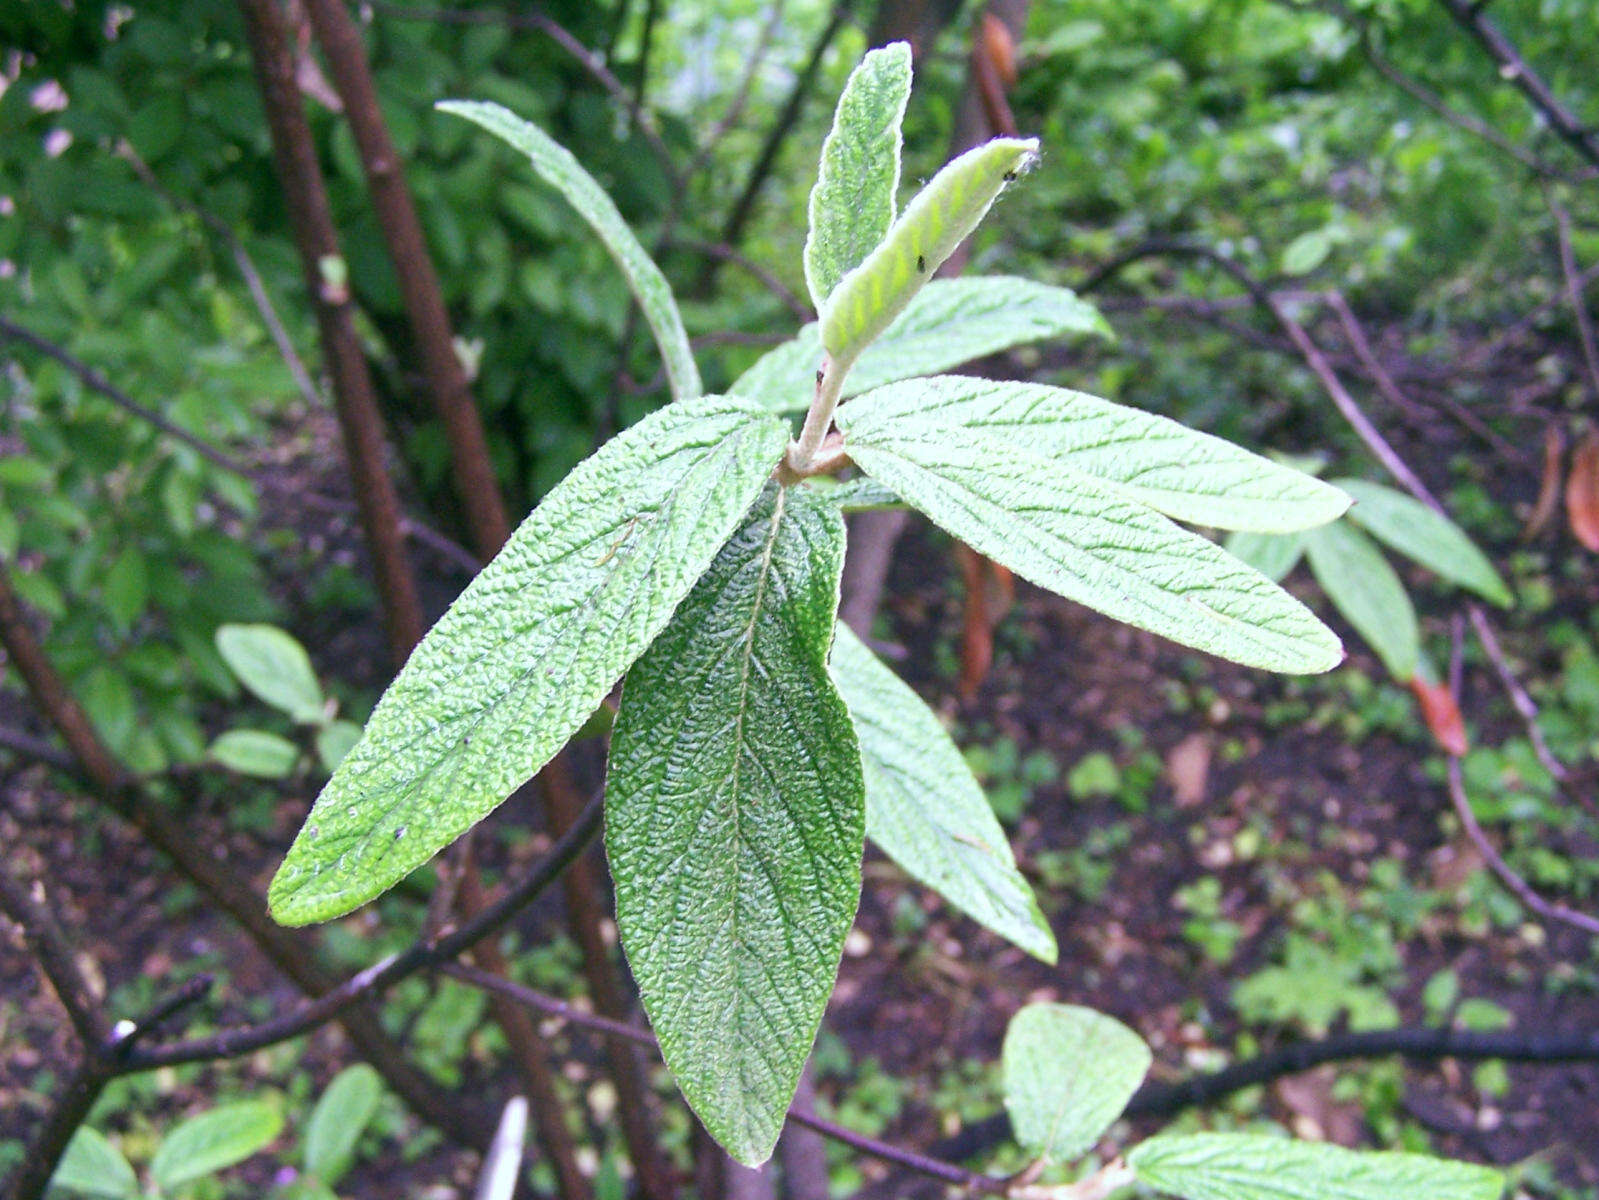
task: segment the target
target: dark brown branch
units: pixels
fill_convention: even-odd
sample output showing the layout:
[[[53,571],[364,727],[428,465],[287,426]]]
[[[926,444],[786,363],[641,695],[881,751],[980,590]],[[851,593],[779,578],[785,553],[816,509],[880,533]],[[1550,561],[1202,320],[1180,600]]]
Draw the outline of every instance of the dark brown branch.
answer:
[[[1599,137],[1579,120],[1524,58],[1515,45],[1485,13],[1482,5],[1468,0],[1436,0],[1452,19],[1471,35],[1496,64],[1499,77],[1512,83],[1542,115],[1556,134],[1592,166],[1599,167]]]
[[[300,98],[294,59],[276,0],[240,0],[256,78],[271,134],[274,157],[306,283],[316,313],[362,525],[375,568],[391,656],[402,662],[422,635],[422,611],[400,528],[401,511],[397,493],[385,467],[385,436],[371,377],[355,326],[343,260],[318,158]]]
[[[391,259],[408,320],[417,344],[430,404],[443,428],[451,456],[453,481],[477,554],[486,560],[494,556],[510,535],[510,525],[488,451],[483,427],[454,343],[454,333],[399,155],[385,123],[359,34],[342,0],[303,0],[309,19],[323,50],[359,152],[376,216]]]
[[[102,1000],[80,966],[63,932],[50,911],[31,895],[28,887],[0,869],[0,912],[18,928],[27,947],[64,1008],[83,1046],[90,1051],[111,1039],[111,1030],[102,1012]]]
[[[312,1001],[268,1021],[185,1041],[143,1048],[129,1057],[129,1067],[140,1070],[177,1064],[238,1057],[309,1032],[420,971],[447,963],[499,930],[554,883],[599,830],[604,806],[598,794],[545,854],[518,882],[469,920],[430,944],[418,944],[362,970]]]

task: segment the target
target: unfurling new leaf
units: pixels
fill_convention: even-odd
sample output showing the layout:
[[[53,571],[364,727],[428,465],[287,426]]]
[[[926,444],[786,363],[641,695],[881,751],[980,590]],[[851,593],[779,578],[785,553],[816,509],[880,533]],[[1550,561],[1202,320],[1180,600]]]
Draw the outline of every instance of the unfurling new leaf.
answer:
[[[837,283],[819,317],[823,349],[840,369],[854,362],[867,345],[891,324],[937,269],[978,224],[1004,186],[1037,155],[1036,139],[999,138],[977,147],[947,164],[914,198],[871,254]]]
[[[839,100],[832,128],[824,142],[817,179],[809,200],[809,231],[804,251],[804,269],[812,300],[819,310],[841,278],[855,267],[880,243],[894,220],[900,171],[901,126],[911,84],[911,52],[908,43],[897,42],[867,54],[849,78]]]
[[[838,509],[810,488],[770,489],[627,677],[614,733],[606,791],[607,841],[622,941],[667,1065],[704,1125],[736,1159],[754,1165],[771,1152],[821,1020],[859,897],[865,804],[859,748],[848,712],[827,671],[843,558],[844,524]]]
[[[327,784],[269,889],[271,911],[280,922],[298,925],[339,916],[377,896],[485,816],[541,767],[593,713],[615,682],[657,634],[746,513],[781,454],[789,431],[780,419],[732,398],[706,397],[674,403],[615,437],[557,485],[423,640],[375,709],[364,733]]]
[[[1001,827],[955,744],[923,701],[843,625],[839,626],[831,660],[832,675],[849,709],[860,744],[865,783],[867,836],[905,871],[983,925],[1048,963],[1056,961],[1057,944],[1027,881],[1022,877]]]

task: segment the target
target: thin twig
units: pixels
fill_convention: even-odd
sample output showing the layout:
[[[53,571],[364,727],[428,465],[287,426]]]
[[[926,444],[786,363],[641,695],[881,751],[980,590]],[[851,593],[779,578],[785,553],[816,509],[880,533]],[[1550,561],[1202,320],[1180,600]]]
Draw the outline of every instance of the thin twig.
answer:
[[[663,240],[666,247],[684,249],[711,259],[729,262],[747,272],[762,283],[802,324],[815,318],[809,305],[802,300],[773,272],[726,243],[715,243],[674,235]]]
[[[1465,789],[1460,758],[1451,756],[1448,763],[1448,788],[1453,807],[1469,839],[1501,883],[1529,909],[1545,919],[1570,925],[1594,936],[1599,936],[1599,919],[1543,897],[1519,874],[1512,868],[1488,838],[1476,817]],[[1462,668],[1463,627],[1457,616],[1454,624],[1450,671],[1450,688],[1459,695]]]
[[[1599,403],[1599,343],[1596,338],[1592,319],[1587,307],[1581,283],[1582,275],[1578,267],[1572,242],[1570,213],[1554,196],[1550,194],[1548,202],[1556,221],[1559,257],[1567,301],[1571,307],[1587,372],[1591,398]]]
[[[1006,1181],[875,1139],[813,1114],[790,1111],[787,1118],[868,1155],[977,1193],[1000,1194],[1005,1191]],[[502,995],[533,1009],[614,1038],[658,1050],[658,1041],[652,1033],[624,1022],[609,1019],[502,978],[459,964],[450,964],[440,969],[450,976],[496,994]]]
[[[325,407],[325,401],[294,344],[265,287],[264,282],[242,242],[226,222],[201,206],[166,189],[131,144],[123,140],[116,147],[116,154],[127,162],[146,185],[175,209],[190,213],[222,240],[244,281],[259,315],[281,356],[303,400],[312,408]]]
[[[1593,166],[1599,167],[1599,136],[1585,126],[1559,98],[1508,38],[1484,12],[1485,6],[1476,0],[1437,0],[1438,4],[1475,39],[1497,66],[1499,78],[1513,84],[1543,116],[1555,133]]]
[[[633,124],[639,129],[674,193],[681,189],[682,182],[670,152],[661,137],[651,114],[595,53],[562,26],[542,11],[526,9],[514,12],[490,10],[421,8],[379,0],[371,0],[372,10],[400,19],[462,25],[500,24],[513,29],[531,29],[545,34],[583,67],[629,114]]]
[[[42,901],[42,884],[33,885],[41,894],[39,900],[29,893],[31,889],[0,869],[0,912],[18,928],[30,952],[53,989],[86,1050],[91,1053],[111,1038],[111,1029],[102,1012],[103,1000],[81,967],[54,916]]]

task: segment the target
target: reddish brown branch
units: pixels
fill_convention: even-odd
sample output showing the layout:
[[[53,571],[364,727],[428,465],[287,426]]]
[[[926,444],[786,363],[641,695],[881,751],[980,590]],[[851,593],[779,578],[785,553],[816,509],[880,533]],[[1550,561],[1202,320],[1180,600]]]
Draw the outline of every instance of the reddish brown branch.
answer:
[[[281,13],[273,0],[240,0],[257,81],[269,126],[275,161],[306,284],[317,318],[362,524],[375,568],[390,651],[401,662],[420,638],[423,627],[422,610],[404,546],[399,499],[385,466],[384,431],[367,363],[355,328],[346,272],[316,151],[301,102],[294,61]]]
[[[453,330],[398,153],[384,120],[360,37],[341,0],[304,0],[306,10],[326,58],[359,152],[374,207],[418,348],[431,407],[442,424],[451,455],[453,480],[477,553],[485,560],[497,553],[511,531],[479,416],[454,341]]]

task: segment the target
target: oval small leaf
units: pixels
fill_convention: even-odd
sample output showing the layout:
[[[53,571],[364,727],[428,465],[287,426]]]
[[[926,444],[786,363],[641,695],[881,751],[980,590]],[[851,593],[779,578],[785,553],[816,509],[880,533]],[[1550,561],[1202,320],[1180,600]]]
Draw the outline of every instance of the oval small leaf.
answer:
[[[276,1106],[267,1102],[252,1100],[223,1105],[182,1122],[168,1133],[159,1146],[150,1163],[150,1175],[157,1187],[166,1190],[233,1166],[263,1149],[277,1137],[283,1127],[283,1119]]]
[[[1149,1048],[1136,1032],[1109,1016],[1078,1006],[1037,1002],[1021,1009],[1008,1025],[1002,1053],[1005,1102],[1015,1136],[1028,1152],[1056,1161],[1071,1161],[1091,1149],[1123,1110],[1144,1079],[1153,1059]]]
[[[211,745],[208,752],[210,758],[224,767],[240,774],[265,779],[281,779],[291,774],[300,756],[300,749],[292,741],[270,732],[246,729],[225,731]]]
[[[331,1080],[313,1108],[304,1136],[304,1163],[306,1171],[331,1187],[337,1184],[352,1164],[357,1144],[376,1113],[384,1091],[382,1080],[374,1068],[364,1063],[353,1065],[341,1071]]]
[[[264,624],[241,625],[231,624],[218,627],[215,637],[216,647],[229,668],[244,686],[259,699],[300,722],[315,722],[321,718],[324,701],[323,693],[308,655],[301,643],[283,630]]]
[[[106,1200],[127,1200],[138,1195],[138,1182],[132,1167],[112,1143],[97,1131],[88,1126],[80,1126],[73,1134],[49,1182],[50,1189],[60,1189]]]

